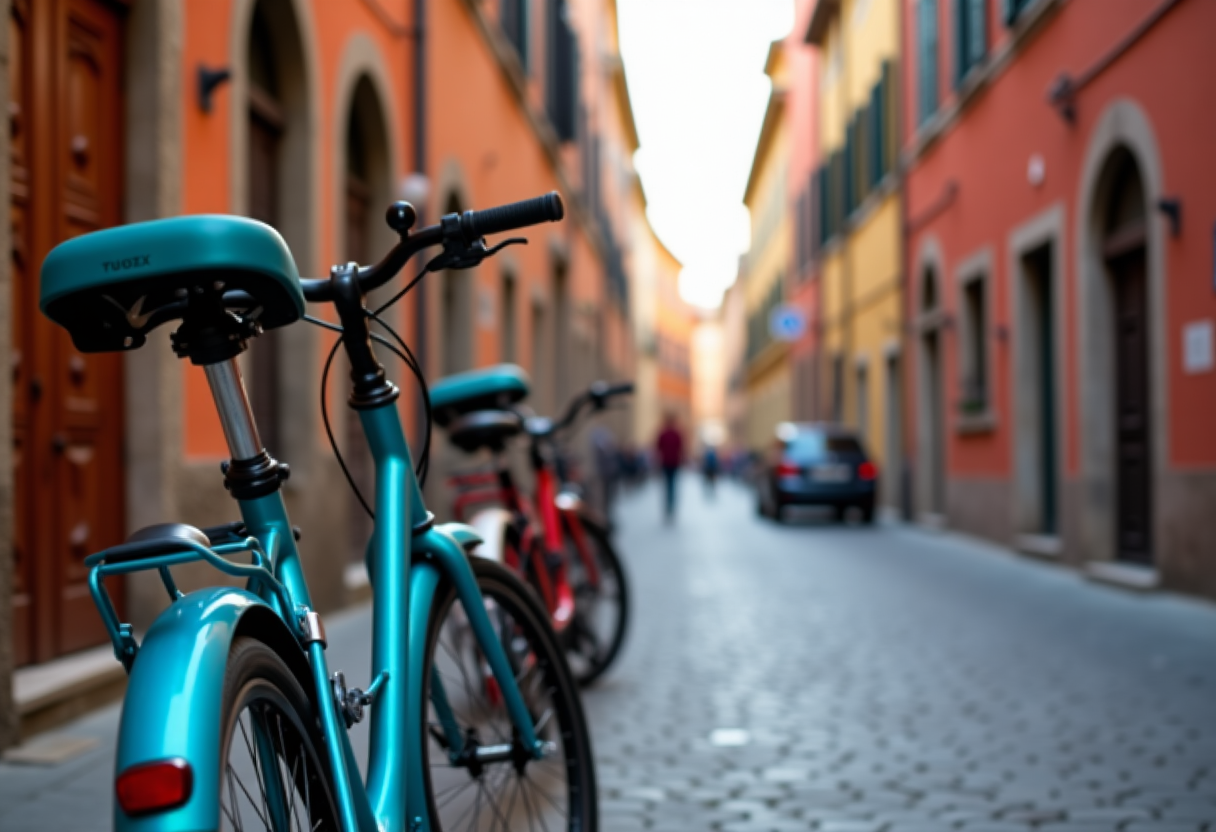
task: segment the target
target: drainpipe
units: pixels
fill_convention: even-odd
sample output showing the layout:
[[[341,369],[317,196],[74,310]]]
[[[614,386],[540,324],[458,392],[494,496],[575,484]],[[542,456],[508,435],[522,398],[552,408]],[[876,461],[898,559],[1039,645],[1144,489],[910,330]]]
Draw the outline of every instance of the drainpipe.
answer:
[[[911,431],[910,427],[914,410],[914,340],[910,332],[909,297],[910,277],[910,223],[908,195],[906,191],[906,171],[901,157],[905,145],[904,127],[903,96],[893,91],[895,118],[894,130],[896,147],[895,160],[896,185],[899,203],[900,251],[900,312],[898,318],[899,341],[901,345],[900,364],[900,447],[901,454],[899,474],[900,507],[904,522],[911,522],[914,515],[912,493],[913,472]],[[897,30],[899,34],[899,68],[896,74],[898,86],[903,87],[906,83],[905,75],[908,28],[906,5],[902,2],[897,4]]]
[[[427,175],[426,38],[426,0],[413,0],[414,16],[413,22],[414,50],[414,171],[419,174]],[[425,376],[426,370],[428,332],[427,321],[427,281],[423,280],[415,288],[415,354]],[[416,409],[417,442],[421,443],[426,430],[426,410],[421,401]],[[416,205],[419,226],[425,223],[426,204]]]

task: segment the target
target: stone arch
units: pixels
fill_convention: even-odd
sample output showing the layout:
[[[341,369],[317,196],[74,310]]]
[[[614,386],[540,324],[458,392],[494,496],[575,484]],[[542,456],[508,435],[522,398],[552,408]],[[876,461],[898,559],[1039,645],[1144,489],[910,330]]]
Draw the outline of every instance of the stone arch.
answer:
[[[1166,423],[1167,372],[1165,330],[1165,224],[1154,208],[1163,191],[1162,159],[1152,125],[1142,108],[1130,99],[1117,99],[1109,104],[1092,130],[1083,163],[1077,202],[1077,248],[1080,414],[1085,429],[1080,432],[1083,496],[1081,508],[1084,555],[1088,560],[1109,560],[1117,557],[1116,522],[1119,514],[1115,462],[1117,440],[1115,410],[1116,381],[1114,322],[1116,300],[1114,276],[1102,251],[1108,230],[1109,202],[1114,197],[1120,166],[1133,163],[1140,181],[1142,202],[1147,348],[1149,483],[1150,494],[1161,494],[1169,453]],[[1151,550],[1160,552],[1160,524],[1153,524],[1147,533]]]
[[[936,237],[929,236],[922,239],[916,255],[913,276],[917,306],[914,314],[917,409],[915,503],[921,519],[935,525],[940,524],[946,512],[946,453],[943,321],[946,292],[943,283],[946,273],[942,248]]]
[[[375,41],[365,33],[359,32],[351,37],[344,48],[338,71],[334,112],[340,115],[332,123],[331,137],[335,149],[331,184],[336,204],[345,204],[343,195],[349,191],[352,162],[364,168],[358,172],[366,185],[367,221],[361,231],[364,235],[364,245],[352,244],[350,222],[335,222],[333,226],[335,259],[340,261],[353,257],[359,248],[370,249],[370,263],[393,244],[394,236],[383,220],[383,211],[395,197],[395,184],[400,176],[398,122],[387,65]]]
[[[320,152],[318,63],[310,4],[303,0],[237,0],[233,8],[230,52],[231,208],[237,214],[268,216],[287,242],[302,275],[319,272],[321,236],[318,229]],[[316,366],[315,336],[308,327],[290,327],[261,337],[253,344],[247,364],[252,370],[249,388],[262,436],[271,454],[292,462],[293,482],[304,485],[318,451],[311,398]]]

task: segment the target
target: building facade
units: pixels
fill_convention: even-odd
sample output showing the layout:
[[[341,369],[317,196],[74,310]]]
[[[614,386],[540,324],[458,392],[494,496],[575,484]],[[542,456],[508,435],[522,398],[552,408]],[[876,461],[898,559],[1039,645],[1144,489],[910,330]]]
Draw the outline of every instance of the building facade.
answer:
[[[818,269],[818,307],[820,417],[856,428],[880,469],[880,505],[895,506],[900,501],[901,435],[902,223],[896,159],[896,75],[899,51],[899,4],[894,0],[820,0],[811,9],[803,37],[817,51],[819,88],[816,125],[819,162],[812,191],[817,208],[813,249]]]
[[[772,86],[743,200],[750,214],[751,244],[741,262],[740,281],[746,318],[745,386],[747,406],[745,441],[749,450],[758,451],[772,443],[776,425],[791,417],[790,392],[789,344],[773,337],[769,321],[773,312],[785,299],[789,278],[791,225],[787,195],[790,132],[786,109],[788,66],[784,40],[771,43],[765,67]]]
[[[425,224],[447,212],[504,203],[557,189],[566,199],[567,221],[528,232],[530,245],[512,248],[474,271],[434,274],[386,317],[418,352],[429,377],[507,359],[525,365],[535,380],[537,409],[550,410],[591,379],[629,377],[634,353],[629,317],[634,131],[616,37],[616,9],[613,0],[93,0],[2,0],[10,31],[1,70],[13,120],[0,151],[13,222],[4,232],[12,257],[0,270],[0,354],[15,370],[0,381],[0,398],[13,411],[0,440],[0,747],[14,737],[17,710],[11,700],[10,671],[97,645],[105,636],[84,588],[82,558],[151,523],[177,519],[200,526],[234,519],[237,510],[222,488],[219,466],[227,451],[202,372],[171,355],[166,326],[142,349],[126,355],[82,355],[37,310],[38,266],[56,242],[98,227],[182,214],[231,213],[262,219],[282,231],[304,276],[324,274],[330,263],[375,261],[393,240],[382,220],[385,205],[402,197],[415,202]],[[292,464],[284,489],[290,512],[304,522],[303,557],[319,609],[346,603],[348,566],[359,562],[365,530],[325,438],[318,398],[320,370],[333,340],[329,334],[301,324],[257,340],[242,361],[259,426],[270,452]],[[136,575],[111,587],[124,617],[143,629],[166,604],[154,576]],[[335,377],[328,409],[357,480],[367,486],[368,473],[340,379]],[[418,439],[417,394],[404,367],[389,366],[405,393],[400,404]],[[441,516],[447,503],[437,486],[453,457],[436,436],[437,470],[427,496]],[[184,589],[215,578],[201,567],[177,575]]]
[[[1008,0],[961,3],[904,0],[904,117],[907,211],[907,372],[917,511],[923,517],[1078,566],[1098,576],[1216,596],[1216,435],[1208,427],[1216,397],[1212,339],[1216,310],[1212,271],[1212,225],[1216,212],[1216,172],[1208,156],[1216,138],[1216,118],[1193,104],[1207,97],[1216,65],[1206,34],[1216,29],[1216,6],[1204,2]]]
[[[822,320],[820,305],[820,259],[816,256],[818,249],[817,218],[820,212],[817,175],[820,167],[819,102],[820,87],[818,51],[805,42],[804,36],[818,0],[796,0],[794,11],[794,24],[785,42],[786,60],[788,64],[786,107],[790,133],[787,197],[792,224],[787,302],[800,312],[805,325],[804,333],[790,344],[791,418],[800,422],[821,418],[821,393],[822,355],[820,347]]]

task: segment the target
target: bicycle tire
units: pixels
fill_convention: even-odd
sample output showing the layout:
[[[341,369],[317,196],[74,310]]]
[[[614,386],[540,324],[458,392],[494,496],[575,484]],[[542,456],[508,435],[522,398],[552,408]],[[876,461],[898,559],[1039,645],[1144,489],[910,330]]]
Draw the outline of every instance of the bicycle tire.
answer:
[[[554,753],[542,760],[516,760],[485,764],[480,771],[451,763],[431,700],[431,673],[426,680],[427,711],[424,715],[424,775],[432,830],[565,829],[569,832],[594,832],[598,827],[597,797],[593,755],[578,690],[544,610],[532,590],[507,568],[481,558],[469,559],[490,613],[515,668],[526,700],[536,716],[541,738],[557,743]],[[450,582],[445,578],[437,589],[427,636],[427,663],[441,678],[463,735],[495,744],[511,742],[514,732],[501,701],[493,701],[496,685],[467,627]],[[549,778],[565,774],[564,812],[562,794],[539,790]],[[538,813],[542,796],[555,811]],[[551,822],[555,815],[565,815],[562,824]]]
[[[237,637],[230,650],[224,685],[220,785],[220,830],[272,829],[276,826],[269,817],[266,769],[259,767],[259,730],[267,731],[281,785],[294,780],[290,795],[278,790],[287,808],[288,830],[337,830],[341,827],[330,787],[331,779],[322,738],[311,699],[282,658],[267,644],[249,637]],[[261,801],[254,800],[249,788],[259,788]]]
[[[578,650],[577,639],[586,633],[587,617],[595,615],[595,606],[614,596],[589,587],[583,593],[577,582],[577,570],[572,570],[571,580],[574,584],[575,600],[575,620],[565,633],[568,661],[572,652],[578,659],[569,663],[580,686],[589,686],[600,678],[611,666],[619,655],[628,630],[630,614],[630,594],[626,571],[612,544],[609,531],[598,523],[587,518],[580,518],[599,571],[608,585],[615,585],[615,616],[604,630],[610,631],[605,648],[599,651],[597,656],[584,662],[582,653]],[[572,564],[580,563],[576,552],[572,557]]]

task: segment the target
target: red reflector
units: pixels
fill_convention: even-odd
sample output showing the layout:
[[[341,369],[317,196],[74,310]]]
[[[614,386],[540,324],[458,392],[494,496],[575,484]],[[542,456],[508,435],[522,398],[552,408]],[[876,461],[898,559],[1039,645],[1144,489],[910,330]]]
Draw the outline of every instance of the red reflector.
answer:
[[[878,471],[875,464],[867,461],[859,464],[857,471],[859,479],[867,481],[876,479],[878,475]]]
[[[801,468],[797,465],[790,463],[783,462],[777,466],[776,472],[778,477],[792,477],[801,475]]]
[[[119,804],[127,815],[134,816],[167,810],[183,805],[190,797],[192,789],[192,770],[184,759],[171,759],[131,767],[118,776],[116,783],[116,793]]]

